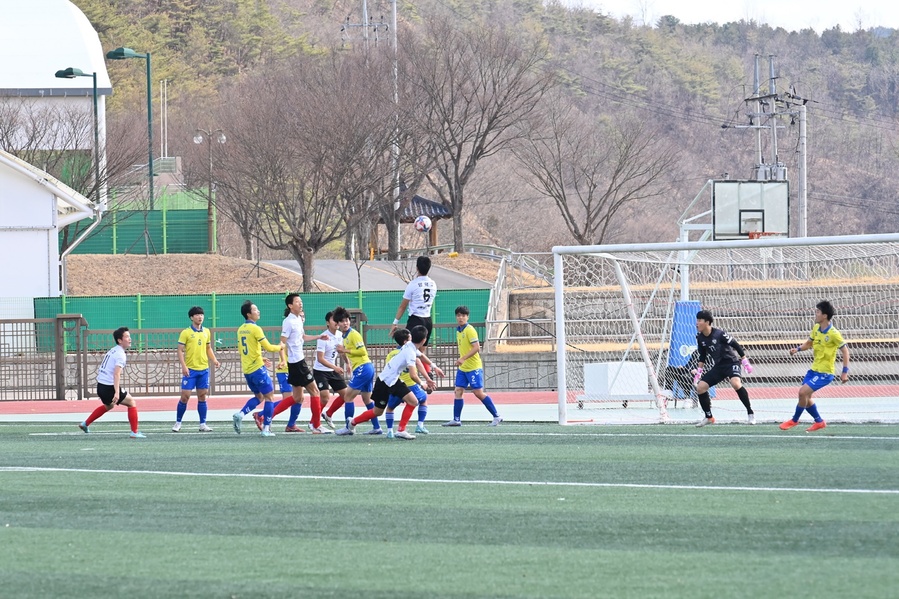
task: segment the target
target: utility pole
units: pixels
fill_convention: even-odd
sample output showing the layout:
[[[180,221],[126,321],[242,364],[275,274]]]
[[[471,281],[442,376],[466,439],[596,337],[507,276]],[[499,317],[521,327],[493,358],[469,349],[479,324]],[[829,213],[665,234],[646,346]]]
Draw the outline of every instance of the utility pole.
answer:
[[[399,218],[400,202],[400,179],[399,166],[400,160],[399,135],[398,58],[397,37],[397,5],[396,0],[390,0],[391,12],[389,24],[385,22],[383,15],[377,21],[368,15],[367,0],[362,0],[362,23],[351,23],[349,15],[341,29],[342,39],[346,40],[351,29],[361,27],[363,40],[363,50],[368,51],[370,44],[370,33],[374,38],[375,45],[379,45],[383,33],[389,35],[389,43],[392,54],[393,97],[395,109],[393,117],[394,121],[391,148],[393,213],[396,221],[394,240],[397,250],[401,249]],[[354,235],[350,243],[356,239]]]
[[[807,237],[807,123],[806,104],[809,100],[796,95],[794,88],[790,86],[786,92],[778,93],[775,69],[775,55],[768,55],[768,84],[766,92],[762,91],[760,79],[760,55],[755,54],[753,95],[744,101],[752,107],[747,114],[749,121],[748,125],[735,125],[739,129],[755,129],[757,136],[757,161],[754,168],[756,181],[787,181],[787,166],[780,160],[778,149],[778,119],[789,118],[791,125],[799,121],[798,170],[798,217],[797,236]],[[763,149],[763,134],[767,131],[769,136],[770,158],[766,160]]]

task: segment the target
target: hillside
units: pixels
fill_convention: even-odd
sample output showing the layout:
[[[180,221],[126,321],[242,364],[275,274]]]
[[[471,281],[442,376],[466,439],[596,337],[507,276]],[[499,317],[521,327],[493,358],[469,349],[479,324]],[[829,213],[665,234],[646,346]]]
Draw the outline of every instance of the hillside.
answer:
[[[798,117],[781,118],[776,150],[752,131],[752,76],[755,56],[776,56],[776,88],[807,108],[808,234],[823,235],[891,232],[899,229],[897,162],[899,95],[899,33],[876,25],[850,32],[838,29],[790,31],[748,21],[686,25],[669,16],[647,26],[555,2],[436,2],[399,3],[399,26],[410,39],[428,17],[449,12],[456,25],[478,35],[494,24],[538,36],[547,50],[546,64],[564,88],[555,98],[585,114],[587,126],[605,122],[642,124],[647,135],[676,150],[677,162],[660,181],[661,193],[619,209],[603,234],[606,242],[640,242],[676,239],[678,220],[710,178],[748,179],[760,153],[768,162],[772,154],[787,167],[791,181],[791,223],[798,223],[797,181],[800,143]],[[229,141],[213,157],[216,171],[226,172],[223,155],[243,149],[250,155],[266,154],[249,146],[264,115],[260,79],[290,97],[292,77],[280,82],[266,74],[295,71],[298,55],[349,55],[361,36],[343,29],[343,23],[360,19],[358,4],[345,2],[325,4],[302,0],[271,3],[248,0],[110,3],[104,0],[74,0],[97,28],[104,49],[123,45],[153,52],[154,79],[168,81],[168,132],[170,155],[183,157],[187,186],[203,187],[210,171],[208,148],[192,143],[197,128],[226,130]],[[464,242],[490,244],[522,251],[544,251],[552,246],[571,243],[571,234],[556,203],[537,188],[507,149],[486,157],[465,189]],[[145,74],[137,61],[114,61],[108,68],[116,91],[109,102],[109,132],[132,142],[137,156],[143,151]],[[326,102],[322,113],[312,113],[314,106],[280,101],[309,124],[326,121],[336,102]],[[281,158],[296,135],[284,135],[285,129],[273,126],[269,150]],[[243,97],[248,98],[253,119],[234,119],[228,111]],[[573,197],[570,222],[585,223],[584,207]],[[419,194],[440,201],[441,190],[422,185]],[[451,241],[452,227],[441,228],[440,244]],[[309,70],[300,79],[311,82],[321,73]],[[710,204],[705,198],[693,208],[706,211]],[[599,178],[599,190],[610,182]]]

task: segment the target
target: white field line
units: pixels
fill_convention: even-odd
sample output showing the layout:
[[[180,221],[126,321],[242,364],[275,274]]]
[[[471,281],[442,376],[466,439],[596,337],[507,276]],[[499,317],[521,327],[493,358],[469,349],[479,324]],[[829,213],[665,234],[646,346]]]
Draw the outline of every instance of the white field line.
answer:
[[[724,438],[783,439],[787,440],[800,439],[815,439],[836,441],[841,440],[891,440],[899,442],[899,436],[875,436],[839,435],[832,433],[803,434],[802,432],[787,432],[775,434],[725,433],[675,433],[637,432],[632,433],[570,432],[518,432],[494,429],[489,431],[480,432],[470,431],[454,431],[444,435],[451,436],[549,437],[642,438],[648,437],[669,438],[695,438],[718,439]],[[170,426],[154,427],[141,427],[141,433],[170,434],[174,436],[187,436],[191,435],[212,436],[222,433],[226,436],[236,436],[230,426],[224,423],[216,422],[217,427],[213,432],[203,433],[193,430],[195,426],[183,428],[179,433],[172,433]],[[59,436],[120,435],[130,432],[127,428],[117,431],[92,432],[87,435],[79,430],[37,432],[27,433],[31,436]],[[70,429],[77,425],[69,424],[48,423],[40,426],[48,428],[56,427]],[[303,434],[289,434],[273,429],[277,436],[305,438]],[[249,434],[243,436],[252,436],[257,431],[248,429]],[[22,423],[17,423],[13,426],[22,427]],[[435,437],[442,433],[438,433],[430,436]]]
[[[245,473],[220,473],[136,470],[59,468],[6,466],[0,468],[0,472],[62,472],[88,474],[115,474],[178,477],[233,478],[292,480],[322,480],[339,481],[458,485],[527,486],[601,488],[621,488],[667,490],[697,490],[759,492],[776,492],[850,494],[872,494],[899,495],[899,489],[848,489],[802,488],[692,485],[581,482],[547,481],[462,480],[450,479],[430,479],[386,477],[331,476]]]

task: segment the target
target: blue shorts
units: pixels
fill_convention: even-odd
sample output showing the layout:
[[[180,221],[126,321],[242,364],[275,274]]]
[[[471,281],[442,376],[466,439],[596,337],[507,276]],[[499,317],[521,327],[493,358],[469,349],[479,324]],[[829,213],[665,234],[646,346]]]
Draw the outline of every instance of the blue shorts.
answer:
[[[806,374],[803,380],[803,385],[808,385],[814,392],[830,384],[835,378],[833,374],[827,374],[809,370]]]
[[[273,383],[266,367],[262,367],[250,374],[245,374],[245,378],[249,388],[255,395],[259,394],[264,395],[271,394],[274,390]]]
[[[374,365],[370,362],[358,366],[353,370],[352,377],[348,384],[349,387],[361,392],[371,392],[373,389],[375,374]]]
[[[209,389],[209,368],[202,370],[198,370],[188,369],[189,371],[188,375],[182,377],[181,390]]]
[[[409,389],[416,397],[419,405],[423,403],[427,400],[427,393],[418,385],[416,384],[409,387]],[[387,409],[393,410],[402,403],[404,403],[402,398],[391,395],[388,401]]]
[[[464,371],[457,369],[455,381],[455,387],[465,388],[469,387],[474,390],[474,389],[483,389],[483,369],[477,369],[470,371]]]
[[[284,372],[277,372],[276,375],[279,386],[280,393],[284,394],[288,394],[292,393],[293,388],[288,381],[288,373]]]

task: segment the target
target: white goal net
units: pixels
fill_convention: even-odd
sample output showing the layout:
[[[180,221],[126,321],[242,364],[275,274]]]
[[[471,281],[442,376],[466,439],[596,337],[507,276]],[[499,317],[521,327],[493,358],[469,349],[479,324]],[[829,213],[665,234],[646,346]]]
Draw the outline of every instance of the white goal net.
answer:
[[[899,422],[899,234],[824,238],[784,239],[767,238],[732,241],[554,248],[556,332],[558,347],[559,422],[563,424],[588,423],[640,423],[694,421],[702,418],[692,384],[691,361],[696,345],[696,311],[706,309],[714,315],[714,327],[726,330],[745,348],[754,370],[742,377],[758,422],[780,422],[792,416],[802,379],[812,364],[811,351],[790,356],[789,350],[807,340],[814,324],[815,304],[828,299],[837,310],[833,323],[846,339],[850,353],[850,381],[844,385],[837,380],[814,394],[821,414],[828,422]],[[713,389],[712,410],[718,422],[747,422],[747,411],[726,380]]]

